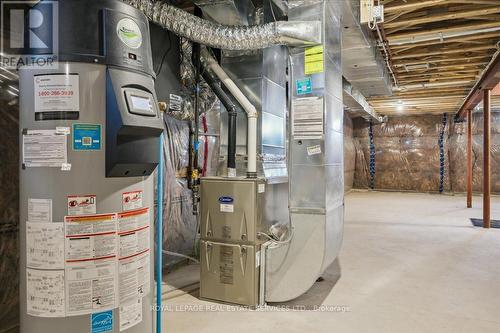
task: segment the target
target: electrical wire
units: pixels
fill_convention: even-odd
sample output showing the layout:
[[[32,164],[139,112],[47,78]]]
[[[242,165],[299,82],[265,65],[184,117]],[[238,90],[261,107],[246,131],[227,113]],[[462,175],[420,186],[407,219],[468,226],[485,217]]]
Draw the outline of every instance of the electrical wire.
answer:
[[[167,34],[169,45],[167,49],[164,53],[161,59],[161,61],[159,67],[156,71],[155,73],[157,77],[161,72],[162,68],[165,61],[166,57],[170,51],[172,47],[171,33],[169,32],[167,32]]]
[[[178,253],[165,250],[162,250],[163,253],[169,255],[184,258],[190,260],[194,262],[199,263],[199,260],[193,257],[186,255]]]
[[[260,236],[263,236],[271,241],[276,244],[289,244],[292,239],[294,235],[294,231],[293,226],[290,233],[290,235],[287,239],[283,241],[277,240],[269,235],[263,232],[260,232],[256,233]]]

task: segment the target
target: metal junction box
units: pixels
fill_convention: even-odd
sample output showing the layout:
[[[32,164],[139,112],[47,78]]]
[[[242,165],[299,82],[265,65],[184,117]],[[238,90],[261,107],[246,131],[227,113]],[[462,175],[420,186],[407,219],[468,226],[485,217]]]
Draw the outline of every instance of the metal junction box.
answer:
[[[203,178],[201,182],[201,250],[200,257],[201,265],[200,296],[207,299],[250,306],[258,306],[259,300],[260,248],[261,242],[258,237],[258,232],[263,232],[262,217],[262,206],[265,189],[265,181],[260,179],[232,178]]]

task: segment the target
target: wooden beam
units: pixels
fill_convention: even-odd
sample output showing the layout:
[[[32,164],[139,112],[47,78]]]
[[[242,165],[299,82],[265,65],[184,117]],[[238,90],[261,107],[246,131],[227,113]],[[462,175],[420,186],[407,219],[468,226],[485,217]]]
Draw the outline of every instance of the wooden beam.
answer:
[[[462,73],[474,73],[479,74],[480,69],[479,68],[471,69],[460,69],[448,71],[443,71],[435,70],[432,68],[428,69],[430,70],[421,73],[417,73],[403,74],[398,75],[399,79],[427,76],[437,76],[442,75],[440,76],[447,75],[452,76],[456,75],[460,75]]]
[[[463,118],[468,110],[474,108],[483,98],[481,90],[490,90],[495,88],[499,84],[500,80],[500,50],[494,56],[490,62],[487,67],[483,72],[480,79],[476,83],[464,101],[457,113],[457,118]]]
[[[414,37],[430,35],[439,35],[439,33],[458,32],[498,27],[500,26],[500,22],[483,22],[481,23],[475,23],[438,28],[430,29],[419,29],[415,31],[404,32],[397,34],[391,34],[390,30],[386,31],[388,41],[393,42],[402,39],[406,39]]]
[[[424,60],[414,61],[409,61],[405,60],[394,63],[394,66],[397,67],[409,66],[430,63],[451,62],[458,63],[456,62],[466,61],[466,63],[470,63],[469,61],[471,60],[484,59],[488,58],[488,60],[491,59],[491,55],[486,54],[486,55],[473,56],[469,57],[455,57],[437,58]],[[480,64],[485,64],[488,62],[486,61],[482,61],[484,62],[480,62]]]
[[[421,1],[410,3],[401,4],[401,5],[384,6],[384,12],[385,14],[390,13],[401,11],[416,10],[420,8],[423,8],[431,6],[440,5],[446,3],[446,0],[428,0],[426,1]]]
[[[472,208],[472,186],[473,178],[472,151],[472,121],[473,123],[472,114],[472,110],[469,109],[467,113],[468,114],[467,121],[467,208]]]
[[[484,121],[483,134],[483,166],[483,227],[489,229],[491,225],[490,217],[491,191],[491,181],[490,177],[491,171],[490,159],[491,143],[490,144],[491,136],[491,122],[490,118],[491,110],[491,91],[487,89],[483,91],[484,95],[483,99],[483,114]]]
[[[399,21],[390,22],[384,25],[385,28],[394,28],[402,26],[411,26],[434,22],[438,22],[450,20],[454,20],[474,16],[479,16],[486,15],[495,14],[500,12],[500,6],[496,6],[492,7],[471,10],[456,12],[450,12],[443,14],[427,15],[421,18],[409,19],[402,19]]]
[[[412,53],[399,55],[395,55],[392,59],[397,60],[404,59],[421,57],[438,55],[451,54],[464,53],[481,51],[493,49],[497,49],[495,45],[485,45],[487,46],[482,46],[463,48],[452,49],[448,49],[436,51],[429,51],[417,53]]]

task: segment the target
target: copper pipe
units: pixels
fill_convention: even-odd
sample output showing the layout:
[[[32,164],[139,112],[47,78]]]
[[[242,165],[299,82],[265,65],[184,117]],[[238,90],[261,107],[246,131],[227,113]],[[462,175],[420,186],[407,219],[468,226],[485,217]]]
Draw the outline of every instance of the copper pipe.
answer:
[[[468,113],[467,124],[467,208],[472,208],[472,192],[473,174],[472,155],[473,151],[472,146],[473,146],[472,141],[472,110],[469,109],[467,115]]]
[[[490,166],[490,156],[491,122],[490,118],[491,106],[491,91],[486,89],[484,92],[483,104],[484,122],[484,126],[483,130],[484,134],[484,140],[483,145],[484,153],[483,162],[484,160],[483,173],[483,228],[490,228],[491,224],[490,217],[490,202],[491,182],[490,175],[491,171]]]

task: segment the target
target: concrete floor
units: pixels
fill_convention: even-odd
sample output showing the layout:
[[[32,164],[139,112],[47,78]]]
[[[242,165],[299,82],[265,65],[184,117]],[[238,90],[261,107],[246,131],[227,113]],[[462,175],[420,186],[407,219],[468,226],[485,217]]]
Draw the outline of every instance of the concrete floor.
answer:
[[[341,332],[482,332],[500,332],[500,229],[487,230],[471,227],[468,217],[481,217],[481,198],[474,198],[475,209],[464,209],[466,199],[461,196],[398,193],[352,192],[346,196],[346,218],[344,243],[339,260],[325,274],[325,281],[319,282],[304,296],[287,305],[305,305],[309,308],[319,305],[328,306],[319,311],[283,311],[273,306],[260,311],[241,310],[237,307],[225,306],[198,300],[195,283],[198,266],[188,266],[167,276],[171,298],[166,301],[167,307],[164,313],[163,332]],[[500,220],[500,197],[493,197],[492,217]],[[185,289],[189,294],[184,294],[173,287],[189,284]],[[342,274],[339,280],[339,266]]]

